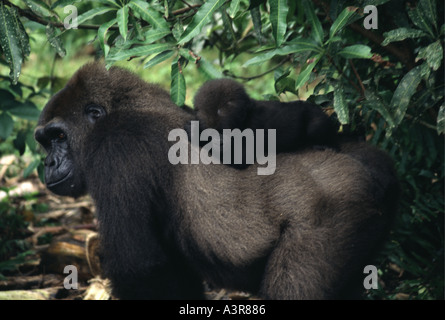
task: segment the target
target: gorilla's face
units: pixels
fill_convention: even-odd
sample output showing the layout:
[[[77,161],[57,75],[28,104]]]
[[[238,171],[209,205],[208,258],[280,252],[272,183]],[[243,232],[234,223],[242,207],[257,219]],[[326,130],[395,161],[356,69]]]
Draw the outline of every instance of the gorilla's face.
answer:
[[[224,129],[232,129],[237,128],[242,130],[245,129],[244,121],[245,121],[247,114],[247,110],[250,103],[250,99],[236,99],[230,100],[223,104],[217,111],[218,119],[216,129],[221,132]]]
[[[81,92],[74,92],[64,88],[50,100],[46,106],[40,117],[38,126],[35,131],[35,138],[46,151],[47,156],[44,162],[45,168],[45,181],[47,188],[56,194],[67,196],[78,197],[86,193],[86,186],[81,162],[82,148],[84,139],[91,131],[94,127],[95,123],[107,115],[106,109],[101,106],[82,98]],[[70,109],[67,108],[68,105],[72,105]],[[56,113],[59,116],[53,117]]]
[[[76,197],[80,196],[86,193],[86,189],[81,168],[76,160],[79,150],[75,150],[76,142],[71,135],[76,131],[71,129],[69,123],[60,118],[56,118],[48,123],[39,125],[35,132],[35,138],[43,147],[48,154],[44,162],[45,166],[45,181],[47,188],[56,194],[60,195]],[[107,114],[104,108],[95,104],[88,104],[84,109],[83,116],[83,121],[93,125]],[[57,101],[50,101],[49,105],[59,102]]]
[[[44,126],[39,126],[35,132],[35,138],[43,147],[48,154],[44,162],[45,168],[45,181],[47,188],[56,194],[60,195],[77,197],[86,193],[84,182],[78,168],[76,168],[74,154],[73,150],[70,146],[70,136],[68,128],[63,121],[58,122],[52,122]]]

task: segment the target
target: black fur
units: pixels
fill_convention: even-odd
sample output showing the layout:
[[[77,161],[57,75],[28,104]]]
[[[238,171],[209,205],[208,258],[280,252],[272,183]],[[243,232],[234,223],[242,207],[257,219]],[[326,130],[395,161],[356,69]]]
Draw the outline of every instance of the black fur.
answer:
[[[241,171],[222,165],[171,165],[168,160],[168,150],[173,143],[166,138],[172,129],[181,128],[193,118],[191,114],[175,106],[166,92],[119,68],[111,68],[108,72],[101,64],[88,64],[76,73],[63,90],[52,98],[42,112],[36,132],[36,139],[47,149],[46,174],[49,188],[57,194],[76,196],[89,193],[95,202],[99,224],[101,259],[104,276],[111,280],[114,296],[125,299],[203,299],[202,281],[206,279],[211,285],[250,291],[265,299],[320,299],[348,297],[352,289],[363,284],[363,267],[372,263],[370,256],[386,233],[397,203],[397,182],[390,160],[380,152],[363,144],[352,144],[340,152],[305,149],[295,153],[278,154],[275,174],[267,176],[258,176],[255,164]],[[103,109],[91,114],[88,107],[93,104]]]
[[[216,128],[221,134],[223,129],[231,129],[238,128],[242,130],[249,128],[254,130],[259,129],[276,129],[276,152],[289,152],[308,147],[322,148],[326,147],[337,148],[337,125],[317,106],[305,101],[297,101],[286,103],[275,101],[262,101],[250,99],[242,85],[231,79],[218,79],[207,82],[200,88],[195,97],[194,104],[196,115],[202,129],[209,128]]]

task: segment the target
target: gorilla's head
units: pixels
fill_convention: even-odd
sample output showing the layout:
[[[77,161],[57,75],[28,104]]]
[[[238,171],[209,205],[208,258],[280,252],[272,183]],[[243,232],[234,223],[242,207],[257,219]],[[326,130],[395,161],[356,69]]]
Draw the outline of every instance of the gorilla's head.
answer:
[[[130,72],[117,68],[106,69],[102,64],[92,63],[84,66],[74,75],[64,88],[49,101],[42,112],[35,133],[35,138],[43,147],[48,154],[45,160],[45,181],[48,189],[56,194],[77,197],[85,194],[87,190],[84,175],[85,143],[94,136],[94,128],[109,116],[118,117],[122,114],[129,115],[135,110],[141,111],[144,107],[149,109],[152,105],[151,101],[164,101],[171,104],[169,95],[164,91],[156,86],[147,84]],[[132,104],[125,103],[128,97],[132,97]],[[146,93],[150,92],[149,98]]]
[[[245,121],[248,111],[251,106],[252,102],[242,85],[231,79],[218,79],[206,82],[198,91],[194,100],[194,104],[197,118],[203,121],[206,127],[214,128],[221,132],[224,129],[230,129],[237,128],[244,129]]]

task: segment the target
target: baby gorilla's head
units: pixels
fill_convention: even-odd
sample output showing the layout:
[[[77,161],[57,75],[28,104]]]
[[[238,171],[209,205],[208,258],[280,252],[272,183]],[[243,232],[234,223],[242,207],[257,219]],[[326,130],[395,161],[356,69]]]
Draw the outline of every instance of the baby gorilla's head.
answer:
[[[244,122],[247,115],[247,111],[251,104],[251,100],[245,91],[242,85],[231,79],[217,79],[206,82],[198,91],[194,100],[194,107],[196,111],[197,118],[201,121],[204,126],[208,128],[214,128],[218,130],[238,128],[243,129]]]

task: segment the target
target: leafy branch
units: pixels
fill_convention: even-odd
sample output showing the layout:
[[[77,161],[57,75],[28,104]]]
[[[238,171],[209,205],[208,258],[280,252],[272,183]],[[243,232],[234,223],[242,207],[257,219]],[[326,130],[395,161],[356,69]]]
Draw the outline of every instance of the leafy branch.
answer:
[[[14,8],[19,12],[20,16],[25,17],[30,20],[46,26],[46,25],[50,25],[56,28],[65,28],[64,23],[57,21],[46,19],[34,13],[32,10],[28,9],[23,9],[7,0],[3,0],[4,3]],[[100,26],[98,25],[93,25],[83,24],[78,26],[79,29],[94,30],[98,30]],[[116,31],[119,27],[115,27]]]
[[[236,75],[234,73],[230,72],[226,72],[225,74],[233,78],[242,80],[246,81],[250,81],[256,79],[261,78],[270,73],[273,72],[278,69],[286,63],[289,62],[289,58],[285,58],[279,63],[273,67],[266,71],[262,73],[258,74],[254,76],[250,76],[248,77]]]
[[[144,67],[149,68],[167,60],[171,62],[171,76],[176,78],[171,83],[171,96],[178,105],[184,103],[186,92],[184,73],[189,62],[194,62],[198,70],[210,78],[228,76],[247,81],[279,73],[282,67],[300,70],[298,74],[287,72],[275,77],[275,89],[277,95],[285,91],[297,94],[300,89],[319,79],[314,89],[316,93],[334,91],[334,110],[342,124],[349,124],[350,104],[368,100],[369,82],[361,66],[370,66],[377,62],[383,68],[395,68],[394,64],[384,64],[372,54],[373,45],[383,48],[406,65],[409,72],[396,87],[391,100],[378,104],[376,108],[392,129],[399,125],[421,80],[430,77],[432,70],[436,72],[443,60],[443,41],[438,37],[441,29],[434,20],[437,15],[426,0],[419,0],[419,5],[407,13],[416,27],[408,30],[400,28],[384,35],[363,28],[357,21],[364,17],[359,7],[347,7],[331,17],[329,3],[317,0],[304,0],[295,3],[283,0],[268,0],[268,7],[246,1],[208,0],[201,4],[191,4],[184,0],[165,2],[167,7],[155,6],[144,0],[121,1],[95,1],[93,7],[78,17],[79,29],[97,30],[97,40],[108,67],[118,61],[139,58],[144,59]],[[11,8],[11,13],[4,9],[3,18],[17,11],[17,15],[47,26],[48,41],[62,57],[65,53],[62,38],[65,31],[59,31],[63,26],[57,14],[42,1],[32,0],[34,8],[23,9],[6,0],[1,8]],[[200,42],[206,39],[219,50],[221,66],[226,56],[234,59],[242,52],[253,52],[253,57],[243,64],[243,68],[273,62],[273,66],[252,76],[244,76],[237,70],[224,70],[206,60],[200,53]],[[3,32],[10,41],[2,44],[3,51],[9,60],[12,80],[17,81],[21,64],[27,53],[27,38],[19,19],[18,24],[10,30],[3,25]],[[394,46],[391,42],[407,39],[423,38],[433,41],[429,46],[419,48],[417,61],[425,61],[422,67],[417,66],[413,51]],[[363,36],[363,44],[352,44],[344,37],[347,27]],[[115,17],[99,25],[85,23],[91,19],[115,12]],[[355,91],[347,97],[343,96],[346,87]],[[70,4],[70,1],[59,1],[54,4]],[[353,61],[357,58],[364,62],[359,65]],[[294,12],[304,12],[295,18]]]

